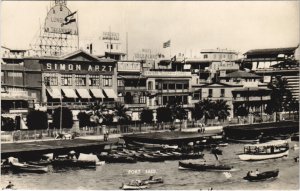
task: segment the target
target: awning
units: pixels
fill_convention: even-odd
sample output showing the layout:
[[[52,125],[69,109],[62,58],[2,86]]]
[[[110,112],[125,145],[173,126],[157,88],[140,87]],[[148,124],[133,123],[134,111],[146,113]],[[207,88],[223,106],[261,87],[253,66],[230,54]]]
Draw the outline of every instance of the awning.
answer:
[[[65,97],[70,98],[78,98],[74,90],[72,89],[62,89],[65,95]]]
[[[112,89],[103,89],[108,98],[112,98],[117,99],[118,98],[114,90]]]
[[[47,91],[52,98],[55,99],[60,99],[61,97],[61,93],[59,89],[54,88],[52,89],[47,89]]]
[[[102,89],[90,89],[90,90],[95,98],[105,98],[104,94],[103,93]]]
[[[189,64],[185,64],[183,68],[187,70],[191,69],[191,65]]]
[[[86,99],[90,99],[91,97],[89,93],[88,89],[76,89],[77,92],[81,98]]]

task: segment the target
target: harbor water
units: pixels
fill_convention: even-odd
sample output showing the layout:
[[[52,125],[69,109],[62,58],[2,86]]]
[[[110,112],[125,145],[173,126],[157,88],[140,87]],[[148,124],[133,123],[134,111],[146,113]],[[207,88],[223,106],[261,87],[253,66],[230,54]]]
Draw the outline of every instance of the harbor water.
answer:
[[[231,177],[226,177],[223,172],[203,172],[184,170],[178,169],[178,161],[152,162],[140,162],[133,164],[106,164],[95,169],[77,169],[73,168],[59,169],[53,169],[50,165],[50,172],[42,174],[26,173],[1,172],[1,188],[5,187],[10,180],[14,184],[16,189],[24,189],[29,190],[36,189],[75,190],[73,189],[88,190],[118,190],[122,183],[128,182],[135,179],[145,179],[152,175],[159,177],[163,177],[165,183],[161,184],[151,185],[149,189],[158,190],[168,190],[172,189],[181,190],[206,190],[209,188],[216,190],[299,190],[299,162],[294,162],[294,157],[299,156],[299,150],[290,149],[289,157],[254,162],[242,161],[239,159],[237,154],[243,152],[243,144],[230,144],[226,147],[221,147],[223,154],[219,156],[219,160],[223,163],[229,165],[234,166],[235,170],[231,172]],[[278,178],[261,182],[248,182],[242,179],[249,170],[255,171],[257,168],[260,172],[277,169],[280,170]],[[204,151],[206,161],[214,163],[217,162],[213,155],[209,154],[209,151]],[[292,141],[289,146],[291,147],[295,144],[299,145],[299,143]]]

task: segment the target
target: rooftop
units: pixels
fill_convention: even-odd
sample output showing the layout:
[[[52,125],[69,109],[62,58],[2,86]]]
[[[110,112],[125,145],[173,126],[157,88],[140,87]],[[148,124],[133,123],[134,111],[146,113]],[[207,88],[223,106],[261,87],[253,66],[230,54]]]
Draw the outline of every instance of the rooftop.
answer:
[[[230,73],[223,77],[226,78],[261,78],[261,76],[251,73],[244,71],[238,70],[240,71],[237,71]]]
[[[243,54],[246,55],[253,55],[270,54],[293,54],[294,52],[298,47],[297,45],[297,47],[293,47],[279,48],[260,49],[256,49],[250,50]]]

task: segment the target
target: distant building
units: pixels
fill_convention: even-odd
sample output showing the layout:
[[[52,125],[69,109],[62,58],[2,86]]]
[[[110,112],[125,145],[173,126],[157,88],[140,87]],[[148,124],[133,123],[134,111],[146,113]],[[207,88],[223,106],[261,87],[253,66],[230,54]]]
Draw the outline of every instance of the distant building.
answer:
[[[58,57],[25,57],[16,59],[8,58],[2,58],[1,66],[2,80],[2,88],[6,89],[6,92],[11,95],[11,99],[17,99],[20,91],[25,93],[21,94],[33,100],[36,107],[45,106],[50,110],[55,108],[62,104],[74,110],[86,109],[90,102],[108,102],[117,100],[117,78],[116,61],[111,59],[101,59],[93,55],[87,53],[81,50],[79,50],[72,53]],[[10,106],[4,106],[2,103],[2,107],[12,107]]]
[[[280,76],[286,79],[288,83],[288,87],[291,91],[293,96],[297,99],[299,99],[299,67],[299,46],[295,47],[282,48],[264,49],[256,49],[247,51],[244,55],[245,57],[242,64],[243,68],[245,68],[254,71],[258,75],[262,76],[265,83],[271,82],[276,76]]]
[[[142,63],[138,61],[118,61],[117,65],[118,77],[117,89],[118,93],[119,101],[123,103],[132,111],[131,116],[132,116],[132,120],[136,121],[140,119],[139,117],[142,110],[147,107],[147,106],[146,102],[148,98],[148,92],[146,87],[146,83],[147,79],[142,73]]]

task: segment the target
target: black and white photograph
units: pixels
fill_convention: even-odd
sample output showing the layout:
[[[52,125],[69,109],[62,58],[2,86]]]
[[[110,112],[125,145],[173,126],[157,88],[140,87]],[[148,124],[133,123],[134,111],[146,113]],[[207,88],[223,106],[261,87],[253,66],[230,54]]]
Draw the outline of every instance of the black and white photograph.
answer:
[[[201,191],[224,190],[299,190],[299,116],[300,0],[274,1],[115,1],[54,0],[30,1],[2,0],[0,4],[1,84],[1,175],[0,189],[5,190],[196,190]]]

